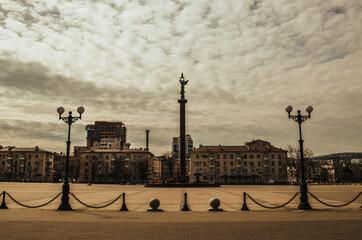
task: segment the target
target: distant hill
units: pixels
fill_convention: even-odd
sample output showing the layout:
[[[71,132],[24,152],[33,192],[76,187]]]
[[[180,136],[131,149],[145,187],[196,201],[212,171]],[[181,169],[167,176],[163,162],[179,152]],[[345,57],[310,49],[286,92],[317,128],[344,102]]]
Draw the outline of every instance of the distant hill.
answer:
[[[332,159],[339,160],[345,160],[358,159],[362,159],[362,152],[347,152],[345,153],[336,153],[325,155],[316,156],[311,159],[316,160],[328,160]]]

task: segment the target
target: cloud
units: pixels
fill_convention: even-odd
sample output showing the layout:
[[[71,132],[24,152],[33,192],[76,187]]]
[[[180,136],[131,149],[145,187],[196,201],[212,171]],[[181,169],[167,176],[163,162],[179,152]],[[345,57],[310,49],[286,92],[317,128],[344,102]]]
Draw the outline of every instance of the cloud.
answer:
[[[2,116],[3,121],[10,119],[20,120],[26,119],[45,124],[52,123],[56,120],[55,109],[60,105],[74,110],[81,104],[87,109],[81,124],[91,123],[97,120],[121,120],[129,127],[129,140],[135,147],[144,146],[144,129],[151,128],[151,144],[157,153],[169,150],[172,138],[178,135],[178,106],[179,90],[178,79],[182,71],[190,82],[186,87],[187,107],[187,129],[196,143],[213,144],[241,144],[245,141],[259,138],[269,140],[278,147],[283,147],[296,141],[297,135],[294,124],[285,117],[284,106],[290,104],[300,109],[311,103],[315,108],[312,119],[304,126],[306,142],[315,153],[328,153],[334,151],[360,151],[361,134],[359,97],[362,87],[361,79],[362,35],[360,28],[362,5],[358,0],[329,2],[325,1],[222,1],[93,1],[87,4],[82,1],[53,1],[37,2],[4,0],[0,8],[0,88],[1,112],[10,112],[12,116]]]

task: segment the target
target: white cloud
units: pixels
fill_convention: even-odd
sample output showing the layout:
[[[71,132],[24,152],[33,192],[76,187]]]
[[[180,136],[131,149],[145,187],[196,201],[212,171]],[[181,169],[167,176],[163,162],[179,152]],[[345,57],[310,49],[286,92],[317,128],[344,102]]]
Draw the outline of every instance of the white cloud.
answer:
[[[358,0],[344,1],[191,1],[108,1],[78,1],[46,1],[42,2],[14,1],[2,1],[0,8],[0,57],[1,63],[0,86],[1,111],[12,114],[1,119],[30,119],[44,124],[54,121],[54,110],[59,105],[75,109],[79,105],[85,105],[84,123],[90,123],[96,120],[122,120],[129,128],[129,140],[136,146],[144,146],[144,129],[150,127],[156,153],[167,151],[173,136],[178,135],[178,104],[179,92],[178,77],[182,71],[190,81],[186,88],[188,131],[197,143],[212,144],[238,144],[256,138],[268,139],[276,146],[282,147],[296,142],[297,128],[286,116],[283,109],[289,103],[300,109],[309,103],[315,106],[313,117],[304,127],[306,143],[316,154],[343,151],[359,151],[362,134],[359,98],[362,87],[361,78],[362,48],[361,17],[362,5]],[[21,143],[22,134],[10,138],[2,137],[3,145]],[[84,135],[76,145],[84,143],[85,131]],[[49,143],[49,149],[59,144]]]

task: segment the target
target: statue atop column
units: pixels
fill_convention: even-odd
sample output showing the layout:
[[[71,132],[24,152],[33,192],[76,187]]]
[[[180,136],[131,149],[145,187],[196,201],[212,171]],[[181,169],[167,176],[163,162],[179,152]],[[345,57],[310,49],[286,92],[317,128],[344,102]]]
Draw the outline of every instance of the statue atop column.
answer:
[[[185,80],[182,72],[181,75],[179,82],[181,83],[181,90],[180,95],[181,93],[181,99],[185,99],[185,92],[184,88],[185,86],[188,82],[188,80]]]

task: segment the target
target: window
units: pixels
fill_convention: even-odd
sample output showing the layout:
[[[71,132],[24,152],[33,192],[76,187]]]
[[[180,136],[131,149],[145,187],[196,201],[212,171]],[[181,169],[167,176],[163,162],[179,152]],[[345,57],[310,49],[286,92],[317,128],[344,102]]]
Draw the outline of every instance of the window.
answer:
[[[271,158],[274,159],[274,154],[271,154]]]
[[[278,159],[281,160],[281,154],[278,154]]]
[[[220,162],[216,162],[216,166],[219,167],[220,167]]]
[[[203,162],[203,166],[206,167],[206,162]]]
[[[254,162],[250,162],[250,166],[254,166]]]
[[[247,162],[245,160],[244,162],[244,166],[247,166]]]
[[[278,165],[281,166],[282,165],[280,160],[279,162],[278,160]]]
[[[196,155],[196,159],[199,159],[199,155]]]
[[[234,166],[234,162],[232,160],[230,163],[230,166]]]
[[[279,174],[281,174],[282,170],[283,169],[279,168]]]
[[[38,155],[36,153],[35,158],[38,159]]]
[[[220,174],[220,169],[218,167],[217,172],[217,174]]]
[[[107,156],[106,154],[106,160],[110,159],[109,158],[108,154]]]
[[[261,166],[261,161],[258,161],[258,166]]]
[[[216,157],[218,158],[216,159],[220,159],[220,155],[218,153]]]
[[[272,162],[272,166],[276,165],[275,164],[273,160]]]
[[[273,167],[272,170],[273,174],[275,171],[275,169]]]
[[[224,166],[227,165],[227,161],[224,161]]]
[[[230,159],[234,159],[234,155],[232,154],[230,154]]]
[[[248,157],[252,159],[254,158],[254,155],[252,154]]]
[[[225,153],[223,156],[223,159],[227,159],[227,155]]]
[[[260,159],[260,154],[257,154],[256,157],[258,159]]]

